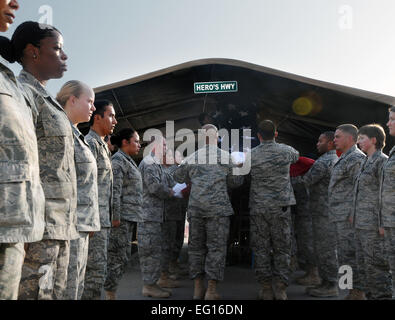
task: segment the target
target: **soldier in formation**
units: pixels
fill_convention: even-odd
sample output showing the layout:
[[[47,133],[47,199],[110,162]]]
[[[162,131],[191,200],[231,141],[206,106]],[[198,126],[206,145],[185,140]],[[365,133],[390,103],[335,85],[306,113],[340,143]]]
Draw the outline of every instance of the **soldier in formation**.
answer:
[[[143,282],[143,288],[142,292],[143,296],[158,298],[166,298],[171,295],[171,291],[163,288],[171,288],[178,285],[165,273],[161,273],[162,269],[163,228],[165,205],[165,200],[173,197],[174,191],[168,186],[165,172],[162,165],[166,156],[166,140],[161,136],[156,136],[150,145],[151,149],[149,154],[143,159],[139,166],[142,175],[143,185],[143,211],[142,222],[138,223],[137,235],[138,245],[138,251]]]
[[[182,163],[175,171],[173,175],[175,180],[180,183],[192,183],[188,207],[188,214],[190,230],[188,248],[190,271],[190,275],[194,282],[194,290],[193,299],[216,300],[220,298],[217,289],[217,283],[224,279],[227,242],[229,233],[230,219],[233,212],[228,193],[228,188],[234,188],[240,186],[243,182],[243,176],[234,174],[234,167],[229,153],[217,147],[218,139],[218,130],[214,125],[209,124],[202,126],[204,146],[188,157]],[[207,276],[208,284],[206,291],[204,281]]]
[[[113,220],[120,221],[120,227],[111,229],[108,252],[108,269],[107,276],[104,287],[106,291],[106,296],[108,300],[115,300],[118,285],[123,275],[130,257],[132,238],[136,228],[136,223],[142,222],[143,208],[143,190],[142,177],[139,169],[132,157],[137,155],[141,148],[139,135],[134,129],[130,128],[120,130],[119,134],[110,137],[119,150],[112,156],[112,162],[114,181],[114,186],[113,190],[114,198],[114,215]]]
[[[379,220],[380,234],[384,236],[385,246],[385,251],[392,275],[392,280],[393,290],[395,287],[395,216],[395,192],[394,194],[395,186],[395,146],[390,152],[387,160],[383,166],[380,187],[380,205]],[[389,130],[389,134],[393,137],[395,137],[395,106],[389,107],[389,120],[387,123]]]
[[[100,222],[98,198],[97,169],[96,161],[84,137],[77,127],[78,124],[90,121],[91,116],[96,109],[94,105],[95,94],[89,86],[79,81],[72,80],[64,84],[57,96],[57,100],[64,109],[71,123],[74,136],[74,153],[77,179],[77,230],[80,238],[70,241],[70,256],[68,268],[66,296],[65,298],[69,300],[80,300],[84,290],[85,274],[88,256],[89,240],[89,235],[100,230]]]
[[[374,124],[362,126],[358,133],[358,144],[361,149],[367,156],[361,167],[356,179],[354,193],[354,208],[350,215],[350,221],[353,225],[355,229],[356,253],[357,263],[358,267],[357,271],[363,270],[362,275],[366,275],[363,280],[366,296],[370,299],[392,299],[392,287],[390,269],[384,253],[384,240],[379,233],[379,216],[380,184],[381,171],[384,163],[389,159],[382,151],[385,144],[385,134],[384,130],[380,125]]]
[[[333,297],[338,296],[337,276],[338,272],[338,268],[334,225],[329,222],[328,193],[328,187],[332,169],[338,158],[335,150],[334,141],[334,132],[329,131],[321,134],[317,143],[317,152],[321,155],[305,175],[293,178],[293,184],[304,184],[308,189],[310,193],[310,207],[312,219],[313,241],[314,254],[315,254],[319,277],[321,278],[321,283],[315,286],[307,288],[307,293],[313,296],[322,297]]]
[[[45,225],[44,216],[44,209],[45,199],[40,181],[39,160],[36,131],[32,118],[30,102],[25,100],[24,94],[19,82],[13,73],[8,67],[7,62],[16,62],[12,42],[6,38],[0,36],[0,151],[0,277],[0,300],[16,300],[18,296],[18,290],[22,272],[22,268],[25,254],[24,245],[42,240]],[[5,32],[9,28],[10,22],[4,12],[13,13],[20,8],[17,0],[0,0],[0,31]]]
[[[280,300],[287,299],[286,289],[289,284],[291,251],[291,213],[290,206],[296,203],[290,179],[290,165],[298,160],[299,154],[295,149],[287,145],[278,143],[274,140],[278,135],[274,123],[269,120],[263,120],[258,127],[258,137],[261,143],[246,156],[251,165],[250,216],[250,231],[251,247],[254,253],[255,261],[254,269],[256,277],[261,287],[259,293],[259,299],[270,300],[274,298]]]

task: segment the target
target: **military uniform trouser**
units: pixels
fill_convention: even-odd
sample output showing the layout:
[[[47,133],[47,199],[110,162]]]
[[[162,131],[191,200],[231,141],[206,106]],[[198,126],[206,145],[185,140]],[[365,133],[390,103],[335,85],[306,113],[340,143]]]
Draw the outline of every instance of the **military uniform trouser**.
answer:
[[[306,215],[306,212],[300,212],[301,208],[298,208],[298,212],[295,218],[295,230],[297,245],[297,251],[298,261],[303,262],[305,265],[314,266],[316,265],[316,260],[314,255],[313,242],[313,236],[312,219],[311,215]]]
[[[89,240],[89,233],[85,232],[80,232],[81,237],[78,239],[70,241],[70,257],[68,269],[67,285],[66,290],[66,300],[81,300],[82,294],[84,290],[84,285],[86,268],[88,256]]]
[[[136,227],[136,223],[128,221],[122,220],[118,228],[111,228],[108,252],[107,277],[104,285],[105,291],[116,291],[119,283],[122,278],[124,274],[125,269],[130,259],[131,251],[131,247],[132,237]]]
[[[142,278],[144,285],[152,285],[156,283],[159,279],[161,270],[162,250],[163,241],[162,236],[162,223],[158,222],[153,222],[147,221],[145,222],[138,223],[137,228],[138,251],[140,263]]]
[[[355,231],[353,227],[349,221],[338,221],[334,222],[335,227],[336,235],[338,260],[339,268],[343,266],[347,266],[351,267],[353,274],[353,281],[352,288],[364,291],[365,290],[364,281],[365,277],[365,273],[363,269],[359,270],[358,271],[358,267],[356,257],[356,246]]]
[[[195,217],[191,217],[189,224],[189,236],[188,251],[190,270],[190,277],[194,279],[199,276],[206,275],[207,279],[221,281],[224,279],[224,272],[226,260],[227,242],[229,234],[230,222],[230,217],[207,217],[203,218]]]
[[[174,249],[172,252],[172,256],[171,261],[177,261],[180,256],[182,248],[184,243],[185,223],[185,214],[183,220],[180,220],[176,221],[177,228],[176,229],[176,240]]]
[[[22,270],[22,276],[19,291],[19,300],[61,300],[65,299],[67,280],[67,275],[70,253],[70,240],[51,240],[45,239],[38,242],[28,244],[24,264]]]
[[[24,247],[24,243],[2,243],[0,246],[0,300],[17,300],[18,296],[19,283],[21,278],[22,268],[23,263],[25,254]]]
[[[162,225],[162,237],[163,241],[162,244],[161,267],[161,272],[169,272],[169,265],[170,261],[174,261],[174,252],[176,248],[177,242],[176,244],[177,221],[174,220],[170,221],[165,221]]]
[[[385,227],[384,239],[385,243],[385,251],[392,275],[393,294],[394,296],[395,282],[395,227]]]
[[[250,218],[250,231],[251,247],[255,256],[254,263],[255,275],[258,282],[261,283],[272,280],[274,277],[287,285],[289,284],[291,245],[291,213],[289,207],[277,207],[275,208],[266,208],[259,210],[254,209]]]
[[[291,257],[296,257],[297,253],[297,245],[295,233],[295,228],[296,214],[292,212],[292,209],[291,211]]]
[[[392,283],[389,265],[385,255],[385,245],[384,238],[379,235],[378,230],[368,230],[356,229],[356,252],[357,256],[358,270],[363,270],[366,277],[364,280],[365,286],[365,291],[368,295],[370,299],[384,299],[392,297]]]
[[[338,261],[336,247],[336,238],[335,225],[329,222],[329,217],[323,216],[319,216],[313,215],[312,218],[313,233],[314,253],[315,253],[318,270],[321,279],[325,280],[329,282],[337,282],[338,278]]]
[[[94,234],[89,240],[88,259],[86,268],[85,277],[84,289],[81,300],[101,300],[101,292],[106,278],[107,270],[107,256],[110,228],[104,228],[102,227],[100,231],[94,233]]]

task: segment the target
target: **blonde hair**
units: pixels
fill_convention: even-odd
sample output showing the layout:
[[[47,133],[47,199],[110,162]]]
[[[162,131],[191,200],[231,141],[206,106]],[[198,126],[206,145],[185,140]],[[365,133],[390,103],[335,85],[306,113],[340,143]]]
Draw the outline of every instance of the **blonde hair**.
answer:
[[[85,90],[89,91],[93,89],[81,81],[76,80],[72,80],[67,82],[62,86],[62,87],[58,94],[57,93],[56,99],[62,107],[65,107],[67,102],[71,96],[75,96],[78,99]]]

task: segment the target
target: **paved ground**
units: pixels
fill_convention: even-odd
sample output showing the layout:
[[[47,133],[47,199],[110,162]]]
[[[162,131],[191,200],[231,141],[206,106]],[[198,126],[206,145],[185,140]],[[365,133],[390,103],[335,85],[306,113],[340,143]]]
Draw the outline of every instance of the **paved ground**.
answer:
[[[227,266],[225,272],[225,281],[219,284],[218,289],[224,300],[256,300],[258,290],[258,286],[254,278],[254,274],[251,266],[243,265]],[[128,267],[119,287],[117,296],[119,300],[154,300],[151,298],[143,297],[141,293],[142,285],[140,270],[138,262],[137,255],[134,255],[131,262]],[[293,280],[287,291],[289,300],[336,300],[341,299],[346,295],[347,291],[342,291],[339,298],[323,299],[314,298],[309,296],[304,293],[305,287],[295,284]],[[192,300],[193,288],[193,282],[187,278],[181,280],[182,287],[174,289],[172,296],[168,300]],[[294,278],[304,273],[299,271],[294,274]],[[185,249],[182,257],[185,259]],[[104,298],[104,293],[102,297]]]

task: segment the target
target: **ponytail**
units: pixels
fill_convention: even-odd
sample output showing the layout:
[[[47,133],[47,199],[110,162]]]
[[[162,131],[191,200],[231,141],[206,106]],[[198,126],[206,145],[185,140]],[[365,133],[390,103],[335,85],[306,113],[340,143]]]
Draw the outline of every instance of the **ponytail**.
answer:
[[[8,38],[0,36],[0,55],[6,60],[11,63],[13,63],[16,61],[15,56],[15,55],[12,43]]]

